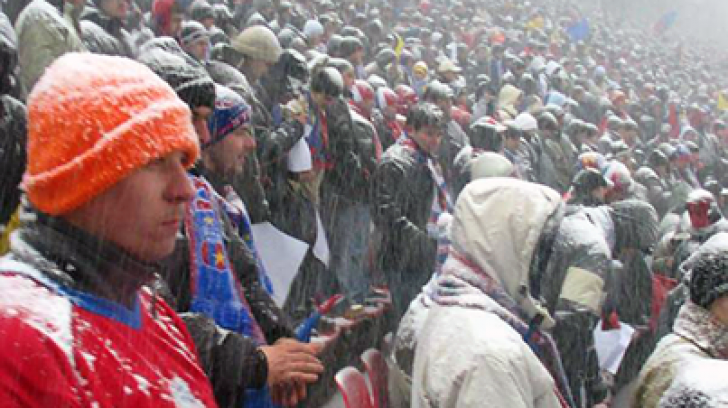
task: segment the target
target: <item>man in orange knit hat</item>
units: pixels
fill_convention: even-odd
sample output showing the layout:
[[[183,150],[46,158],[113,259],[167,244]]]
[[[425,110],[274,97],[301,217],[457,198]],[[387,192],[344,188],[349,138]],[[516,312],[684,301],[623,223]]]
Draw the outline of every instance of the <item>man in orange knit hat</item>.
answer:
[[[36,217],[21,227],[14,237],[9,255],[0,259],[0,396],[3,406],[104,407],[128,406],[141,407],[215,406],[214,396],[184,324],[166,303],[142,285],[152,280],[158,269],[158,262],[173,251],[180,222],[194,193],[186,172],[200,154],[189,107],[178,98],[173,89],[143,65],[128,59],[87,54],[66,54],[50,66],[29,97],[28,165],[23,185]]]

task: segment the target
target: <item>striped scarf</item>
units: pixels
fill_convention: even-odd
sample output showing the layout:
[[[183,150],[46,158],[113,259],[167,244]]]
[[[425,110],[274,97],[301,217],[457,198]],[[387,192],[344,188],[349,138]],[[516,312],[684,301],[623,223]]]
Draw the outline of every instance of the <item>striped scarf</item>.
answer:
[[[556,387],[555,392],[564,407],[574,406],[570,388],[557,346],[549,334],[543,331],[539,327],[541,321],[537,316],[530,319],[513,298],[508,295],[500,284],[476,264],[452,248],[449,255],[452,260],[443,269],[438,283],[439,287],[431,297],[438,304],[486,310],[484,305],[475,303],[467,303],[460,301],[456,295],[466,284],[482,292],[502,307],[494,310],[488,307],[487,311],[494,313],[522,336],[523,340],[533,351],[554,379]]]
[[[190,311],[201,313],[214,319],[217,325],[253,339],[258,344],[266,344],[266,340],[260,327],[253,316],[251,309],[244,295],[242,286],[232,268],[225,246],[223,224],[220,216],[223,199],[217,195],[211,185],[205,179],[190,176],[196,195],[189,206],[185,218],[185,225],[191,249],[191,274],[190,281],[192,296]]]

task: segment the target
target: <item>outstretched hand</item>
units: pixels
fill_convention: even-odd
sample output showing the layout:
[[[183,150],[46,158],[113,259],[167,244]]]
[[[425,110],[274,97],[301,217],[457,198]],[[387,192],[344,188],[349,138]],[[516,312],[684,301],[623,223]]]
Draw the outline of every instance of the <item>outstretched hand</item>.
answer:
[[[316,356],[322,349],[322,344],[310,343],[301,343],[291,339],[282,339],[273,345],[261,347],[261,351],[265,354],[268,364],[268,384],[273,402],[286,406],[292,406],[303,400],[306,396],[306,385],[317,381],[324,368]]]

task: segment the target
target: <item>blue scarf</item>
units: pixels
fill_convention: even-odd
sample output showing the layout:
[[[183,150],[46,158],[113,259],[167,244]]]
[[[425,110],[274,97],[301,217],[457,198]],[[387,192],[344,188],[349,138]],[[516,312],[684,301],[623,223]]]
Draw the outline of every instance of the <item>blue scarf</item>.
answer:
[[[193,201],[188,207],[185,223],[191,250],[191,272],[192,300],[190,310],[212,317],[219,326],[254,339],[259,344],[265,344],[265,339],[260,328],[255,320],[244,296],[242,286],[233,271],[225,247],[223,227],[220,210],[222,199],[215,193],[213,188],[202,178],[190,177],[196,192]]]
[[[185,225],[190,243],[191,255],[191,275],[192,297],[190,311],[200,313],[213,318],[217,325],[252,339],[259,345],[265,345],[266,341],[263,332],[255,319],[244,295],[242,286],[234,273],[225,248],[223,226],[220,216],[221,212],[236,209],[218,195],[209,183],[202,178],[190,176],[195,190],[195,197],[189,206],[185,219]],[[260,389],[246,389],[245,408],[274,408],[267,387]],[[248,240],[242,235],[247,245],[254,245],[250,231],[250,224],[246,212],[233,211],[237,217],[236,224],[241,231],[247,231]],[[270,280],[264,280],[266,285],[270,284]]]

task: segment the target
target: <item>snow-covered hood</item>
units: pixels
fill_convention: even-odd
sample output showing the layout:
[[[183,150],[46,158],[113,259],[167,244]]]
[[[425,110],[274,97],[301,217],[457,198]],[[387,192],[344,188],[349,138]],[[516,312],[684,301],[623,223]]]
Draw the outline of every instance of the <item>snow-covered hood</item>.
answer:
[[[499,109],[505,110],[510,114],[511,114],[515,117],[517,113],[514,106],[518,99],[521,95],[522,91],[514,86],[507,83],[501,90],[499,94],[498,105]]]
[[[551,216],[562,208],[562,200],[558,193],[548,187],[511,178],[490,178],[472,181],[462,192],[457,202],[451,227],[452,246],[460,254],[494,279],[513,300],[531,317],[543,311],[529,294],[521,288],[529,288],[529,272],[534,252],[541,236],[545,224]]]

